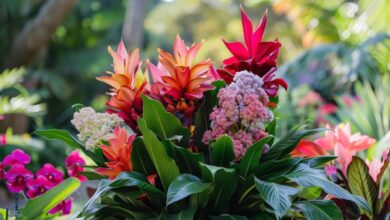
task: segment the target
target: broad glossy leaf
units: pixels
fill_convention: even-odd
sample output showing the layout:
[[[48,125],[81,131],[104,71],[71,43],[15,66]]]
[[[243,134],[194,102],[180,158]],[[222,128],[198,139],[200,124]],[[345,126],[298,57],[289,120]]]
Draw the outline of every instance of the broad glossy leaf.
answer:
[[[181,174],[182,173],[188,173],[193,174],[199,176],[200,174],[200,167],[199,162],[204,162],[204,155],[200,153],[193,153],[191,152],[186,148],[181,147],[176,145],[170,141],[163,141],[163,144],[166,148],[167,152],[171,157],[175,159],[176,165],[177,163]]]
[[[20,219],[33,220],[37,219],[42,219],[47,213],[47,212],[53,208],[62,201],[69,197],[72,193],[78,189],[81,183],[77,178],[68,178],[53,188],[49,190],[43,194],[33,199],[28,200],[26,204],[23,208],[19,210]]]
[[[249,219],[245,216],[232,215],[228,214],[222,214],[218,216],[211,216],[209,217],[213,220],[245,220]]]
[[[245,177],[251,173],[259,164],[260,157],[261,157],[264,145],[268,143],[274,137],[270,136],[268,136],[263,138],[254,144],[250,147],[249,148],[243,157],[240,162],[239,169],[241,175]]]
[[[317,157],[307,158],[302,161],[310,166],[310,167],[315,168],[320,166],[324,164],[337,158],[337,156],[319,156]]]
[[[302,186],[307,187],[316,186],[320,187],[327,193],[336,197],[348,200],[354,202],[359,206],[369,212],[370,212],[370,208],[365,200],[358,196],[353,195],[344,189],[337,185],[327,179],[325,174],[320,170],[312,168],[306,164],[299,164],[296,168],[284,176],[292,181],[293,181]]]
[[[179,119],[172,114],[166,111],[160,102],[152,99],[144,95],[142,98],[143,100],[143,118],[148,128],[155,133],[156,136],[163,140],[168,140],[173,137],[182,136],[181,141],[179,142],[181,146],[186,147],[188,146],[188,141],[190,136],[190,132],[187,128],[183,127]]]
[[[289,158],[285,159],[279,160],[274,160],[263,162],[261,162],[259,166],[255,168],[254,172],[257,177],[263,180],[270,181],[272,181],[279,178],[290,171],[291,170],[298,164],[302,161],[302,158]]]
[[[180,213],[170,214],[164,214],[161,219],[166,220],[192,220],[194,217],[196,211],[196,207],[191,207],[184,210],[179,212]]]
[[[158,195],[162,197],[164,196],[164,193],[162,192],[154,186],[147,182],[147,181],[144,174],[139,173],[135,172],[121,172],[109,185],[109,187],[113,188],[117,188],[127,186],[134,186],[138,188],[143,192],[154,194]]]
[[[287,133],[285,136],[280,139],[274,144],[271,146],[269,152],[262,157],[262,161],[265,161],[273,159],[274,160],[283,157],[291,152],[297,145],[301,139],[307,136],[313,135],[326,130],[322,128],[306,130],[298,130],[298,128],[296,128]]]
[[[179,176],[178,176],[171,184],[168,189],[167,194],[167,203],[166,201],[167,206],[175,202],[185,198],[191,195],[203,192],[205,190],[210,187],[211,187],[211,183],[204,183],[197,177],[193,175],[187,174],[183,174]]]
[[[338,220],[343,219],[343,216],[340,210],[332,200],[310,200],[308,201],[301,201],[294,204],[303,212],[303,213],[305,217],[309,220],[319,220],[317,219],[326,220]]]
[[[108,177],[99,174],[95,172],[91,171],[84,171],[86,172],[81,172],[80,175],[87,177],[88,180],[96,180],[105,179]]]
[[[153,166],[153,162],[151,160],[141,137],[139,137],[134,140],[131,155],[131,162],[133,170],[148,175],[149,175],[156,172]]]
[[[371,208],[373,208],[376,203],[378,196],[378,190],[377,186],[371,176],[370,176],[368,167],[363,160],[359,158],[354,156],[351,162],[348,167],[347,173],[348,181],[348,185],[350,190],[353,194],[358,195],[365,198]]]
[[[138,120],[138,125],[143,135],[143,140],[147,151],[153,163],[159,177],[165,190],[167,190],[171,182],[180,174],[177,166],[174,160],[170,157],[168,155],[164,146],[158,139],[154,133],[148,128],[144,119],[140,118]]]
[[[98,165],[104,165],[105,161],[103,160],[105,159],[91,151],[87,150],[86,149],[83,145],[66,130],[53,129],[49,129],[47,130],[37,130],[33,133],[35,134],[44,137],[49,140],[59,140],[65,143],[71,147],[82,150],[84,154],[85,154],[89,157]]]
[[[236,189],[239,177],[239,176],[235,169],[214,166],[201,163],[202,179],[205,182],[209,182],[213,183],[214,190],[211,196],[208,204],[210,209],[214,211],[218,211],[218,212],[226,210],[227,207],[232,195]]]
[[[254,181],[255,181],[256,188],[259,193],[260,196],[266,203],[272,207],[275,212],[275,215],[279,218],[283,217],[287,212],[290,208],[292,203],[291,202],[289,196],[292,196],[298,193],[299,191],[298,189],[291,187],[274,183],[262,181],[258,179],[255,177]]]
[[[235,159],[235,155],[233,149],[233,143],[232,138],[226,135],[224,135],[220,137],[211,145],[211,160],[213,165],[220,166],[228,166],[230,162],[234,160]]]

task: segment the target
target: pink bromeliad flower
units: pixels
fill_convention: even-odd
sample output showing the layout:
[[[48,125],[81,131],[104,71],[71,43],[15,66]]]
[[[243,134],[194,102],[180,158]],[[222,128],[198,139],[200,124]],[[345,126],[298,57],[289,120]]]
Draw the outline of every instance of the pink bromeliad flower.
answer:
[[[7,143],[6,135],[4,134],[0,134],[0,147],[2,145],[6,145]]]
[[[81,157],[78,151],[74,151],[66,157],[65,161],[65,165],[67,169],[69,176],[78,178],[82,182],[87,180],[88,179],[84,176],[80,175],[80,173],[84,171],[85,160]]]
[[[230,84],[233,80],[235,73],[246,70],[251,72],[261,77],[264,82],[263,87],[269,96],[276,96],[280,85],[286,89],[288,86],[285,80],[281,78],[274,79],[276,68],[276,60],[278,56],[281,45],[279,41],[277,40],[267,42],[263,42],[262,40],[267,21],[267,11],[263,16],[258,26],[253,31],[253,23],[245,11],[241,7],[241,16],[245,45],[240,42],[229,42],[223,41],[226,46],[233,56],[223,61],[223,69],[219,69],[217,70],[220,77]]]
[[[24,153],[24,151],[20,149],[15,149],[17,150],[12,151],[12,153],[3,158],[3,164],[7,165],[8,166],[13,166],[17,164],[21,164],[22,165],[27,164],[31,162],[31,158],[28,154]]]
[[[54,214],[60,212],[61,215],[66,215],[70,214],[70,213],[72,206],[72,200],[73,199],[69,198],[65,200],[64,200],[48,212],[50,213],[48,214]]]
[[[55,185],[56,185],[63,181],[63,176],[64,176],[63,172],[55,168],[52,164],[47,163],[35,174],[38,176],[44,176],[51,182]]]
[[[5,178],[7,181],[6,185],[8,189],[12,192],[16,193],[17,192],[23,191],[26,186],[26,183],[34,177],[33,173],[25,168],[23,165],[19,164],[16,164],[10,168],[5,175]]]
[[[307,144],[306,141],[301,141],[296,148],[292,153],[292,155],[299,156],[305,156],[310,157],[323,155],[327,155],[329,151],[334,151],[334,154],[339,157],[335,160],[339,163],[344,174],[346,174],[347,168],[353,157],[357,152],[367,149],[373,144],[375,143],[375,139],[369,137],[369,136],[358,133],[352,134],[350,126],[347,122],[347,124],[340,124],[330,131],[326,131],[324,136],[316,140],[311,144]]]
[[[26,194],[28,198],[34,198],[42,194],[43,194],[54,186],[55,185],[44,176],[40,175],[41,176],[38,176],[34,179],[27,182],[26,187]]]

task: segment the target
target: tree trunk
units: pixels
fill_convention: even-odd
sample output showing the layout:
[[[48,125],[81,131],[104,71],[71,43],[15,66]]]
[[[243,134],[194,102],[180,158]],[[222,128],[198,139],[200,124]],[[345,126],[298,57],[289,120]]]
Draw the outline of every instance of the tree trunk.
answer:
[[[122,37],[125,44],[128,49],[140,48],[143,42],[144,22],[146,10],[146,2],[148,1],[142,0],[128,0],[126,12],[122,30]]]
[[[42,7],[38,13],[37,16],[27,23],[15,39],[11,48],[9,56],[5,62],[5,67],[8,68],[24,66],[28,66],[32,64],[35,59],[42,49],[46,47],[50,41],[52,35],[56,29],[63,21],[66,16],[77,2],[77,0],[48,0]]]

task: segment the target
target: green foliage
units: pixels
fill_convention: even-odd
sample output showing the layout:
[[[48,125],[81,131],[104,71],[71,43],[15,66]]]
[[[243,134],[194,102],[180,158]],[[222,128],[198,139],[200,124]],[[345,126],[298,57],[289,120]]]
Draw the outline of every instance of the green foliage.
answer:
[[[336,220],[343,219],[341,211],[339,209],[333,201],[329,200],[311,200],[307,201],[303,201],[295,203],[295,206],[299,207],[302,211],[305,217],[309,220],[323,219],[324,220]]]
[[[40,196],[30,200],[28,200],[24,207],[19,210],[19,217],[16,219],[27,220],[35,220],[44,219],[47,214],[47,212],[53,208],[62,201],[69,197],[72,193],[78,189],[80,185],[80,181],[75,178],[68,178],[63,182],[48,191]]]
[[[235,159],[235,155],[233,149],[233,142],[230,136],[225,135],[220,137],[215,141],[215,142],[211,144],[211,161],[213,165],[220,166],[228,166],[230,162],[234,160]]]

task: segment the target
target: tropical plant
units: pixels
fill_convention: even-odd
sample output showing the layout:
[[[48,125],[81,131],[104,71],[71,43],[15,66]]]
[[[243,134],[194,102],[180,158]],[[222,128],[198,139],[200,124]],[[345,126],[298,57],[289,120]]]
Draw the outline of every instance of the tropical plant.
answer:
[[[179,36],[175,41],[173,55],[159,49],[161,65],[147,65],[151,71],[153,81],[137,76],[142,68],[135,51],[129,55],[121,43],[116,52],[110,51],[114,61],[114,72],[110,76],[98,79],[113,87],[108,105],[111,109],[106,113],[97,113],[92,108],[86,107],[77,110],[72,121],[78,132],[78,139],[65,130],[39,130],[34,133],[50,139],[61,140],[70,146],[81,150],[95,162],[83,175],[91,179],[101,179],[98,189],[78,216],[87,219],[273,219],[287,218],[292,219],[342,219],[342,213],[333,201],[323,199],[325,194],[349,201],[370,214],[371,209],[363,198],[352,194],[328,179],[320,165],[333,160],[335,156],[305,157],[292,157],[291,153],[302,138],[324,130],[296,127],[278,139],[275,134],[277,123],[272,112],[278,104],[278,86],[287,87],[285,80],[275,77],[276,66],[275,61],[280,45],[279,41],[263,42],[262,38],[267,20],[265,15],[257,28],[252,32],[252,22],[243,9],[241,13],[244,33],[245,45],[238,42],[225,43],[233,55],[217,72],[209,60],[191,64],[200,47],[199,43],[188,48]],[[226,81],[218,80],[222,76]]]

